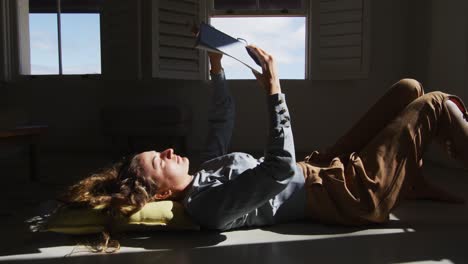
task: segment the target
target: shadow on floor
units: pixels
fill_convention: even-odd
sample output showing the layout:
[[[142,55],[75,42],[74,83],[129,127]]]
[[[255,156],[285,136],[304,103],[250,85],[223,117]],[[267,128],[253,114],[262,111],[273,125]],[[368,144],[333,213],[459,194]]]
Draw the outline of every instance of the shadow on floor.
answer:
[[[226,236],[218,232],[180,231],[157,231],[153,232],[128,232],[112,235],[111,239],[120,241],[121,246],[135,248],[140,248],[148,250],[175,249],[184,249],[214,246],[226,240]],[[23,227],[8,231],[22,239],[16,239],[13,237],[10,241],[3,239],[7,244],[3,246],[0,252],[0,256],[18,255],[40,253],[42,248],[48,248],[84,245],[90,245],[94,243],[102,241],[102,235],[91,235],[75,236],[46,232],[31,233],[26,225],[21,226]]]
[[[311,240],[234,245],[215,247],[199,247],[195,248],[191,246],[161,251],[85,256],[51,259],[21,260],[21,263],[80,263],[93,262],[118,264],[119,263],[176,263],[180,264],[199,263],[205,264],[222,262],[224,264],[233,263],[237,264],[258,263],[357,263],[365,264],[369,263],[393,263],[448,260],[452,263],[467,263],[468,257],[464,249],[468,241],[466,234],[458,232],[447,233],[434,231],[429,233],[425,232],[411,232],[338,237]],[[158,237],[162,244],[166,237]],[[9,263],[19,263],[14,260]]]

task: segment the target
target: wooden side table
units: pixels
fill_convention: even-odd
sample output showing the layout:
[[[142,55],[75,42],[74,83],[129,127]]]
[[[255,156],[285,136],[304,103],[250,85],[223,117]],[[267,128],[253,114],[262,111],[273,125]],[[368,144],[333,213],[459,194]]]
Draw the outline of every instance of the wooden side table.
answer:
[[[28,145],[29,151],[29,159],[30,179],[34,181],[38,180],[39,170],[39,140],[41,136],[48,130],[48,126],[44,125],[32,125],[30,126],[19,126],[12,129],[4,130],[0,130],[0,144],[4,144],[17,145],[23,144]]]

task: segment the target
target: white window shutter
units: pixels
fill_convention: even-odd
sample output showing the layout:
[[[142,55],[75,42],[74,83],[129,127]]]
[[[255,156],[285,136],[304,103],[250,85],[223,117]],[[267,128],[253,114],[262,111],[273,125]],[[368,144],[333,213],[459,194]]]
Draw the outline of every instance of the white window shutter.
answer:
[[[9,9],[9,2],[6,0],[0,0],[0,81],[4,81],[9,80],[11,75],[10,72],[10,60],[9,55],[11,54],[10,49],[10,41],[9,33],[11,32],[10,28]]]
[[[310,7],[310,33],[309,37],[310,49],[310,75],[311,79],[320,80],[334,80],[357,79],[367,78],[369,70],[370,43],[369,0],[312,0]]]
[[[184,79],[204,79],[206,68],[206,60],[201,51],[194,48],[195,41],[195,37],[191,31],[192,24],[202,21],[206,21],[205,1],[191,0],[161,0],[153,2],[153,41],[153,68],[153,77],[161,78]]]
[[[29,28],[29,0],[18,0],[14,1],[4,0],[0,0],[0,81],[9,81],[15,78],[20,74],[30,74],[30,51]]]

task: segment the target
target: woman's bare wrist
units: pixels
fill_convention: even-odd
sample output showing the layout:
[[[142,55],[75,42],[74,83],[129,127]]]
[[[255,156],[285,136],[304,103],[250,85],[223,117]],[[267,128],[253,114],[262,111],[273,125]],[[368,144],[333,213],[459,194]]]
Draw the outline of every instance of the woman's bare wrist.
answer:
[[[271,83],[268,90],[270,95],[281,93],[281,88],[279,83],[273,83],[272,85]]]
[[[220,60],[212,61],[210,59],[210,63],[211,67],[210,72],[214,74],[219,74],[222,70],[223,69],[221,63],[221,61]]]
[[[210,73],[215,74],[220,74],[222,72],[223,68],[221,67],[211,67],[210,72]]]

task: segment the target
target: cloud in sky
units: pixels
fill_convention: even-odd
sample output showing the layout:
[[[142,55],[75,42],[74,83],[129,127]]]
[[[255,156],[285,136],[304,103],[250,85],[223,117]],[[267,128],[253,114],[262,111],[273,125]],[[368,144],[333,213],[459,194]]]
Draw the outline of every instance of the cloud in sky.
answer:
[[[64,74],[99,74],[101,73],[101,69],[100,65],[94,64],[90,64],[88,65],[67,65],[63,70]]]
[[[37,32],[32,32],[30,35],[31,49],[40,50],[44,52],[56,52],[57,50],[57,39],[56,35],[55,38],[48,33],[50,32],[46,32],[41,31]]]
[[[211,18],[211,24],[218,29],[236,38],[243,38],[250,44],[255,44],[274,56],[278,64],[280,71],[280,77],[284,79],[297,79],[304,78],[305,64],[305,18],[301,17],[250,17],[234,18]],[[228,76],[233,79],[253,79],[252,73],[237,61],[228,58],[223,60],[226,70]]]
[[[31,74],[39,75],[50,74],[58,74],[58,64],[57,66],[53,66],[40,64],[31,64]]]
[[[66,65],[64,66],[63,71],[64,74],[100,74],[101,72],[100,65],[93,64],[91,65],[70,65],[72,66]],[[53,66],[41,64],[32,64],[31,67],[31,74],[37,75],[58,74],[59,70],[58,69],[58,64]]]

